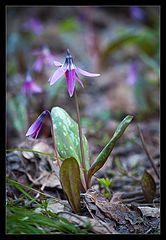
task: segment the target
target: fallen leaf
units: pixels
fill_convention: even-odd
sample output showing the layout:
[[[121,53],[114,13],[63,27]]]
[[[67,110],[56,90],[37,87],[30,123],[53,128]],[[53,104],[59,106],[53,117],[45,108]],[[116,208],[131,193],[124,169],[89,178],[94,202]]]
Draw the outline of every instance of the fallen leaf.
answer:
[[[144,173],[141,180],[142,189],[144,196],[144,197],[147,202],[153,202],[154,197],[155,199],[156,191],[156,184],[153,178],[150,173],[149,173],[145,170],[144,169]]]
[[[118,232],[111,226],[100,220],[100,221],[85,216],[81,216],[76,214],[73,214],[65,212],[63,213],[64,212],[57,214],[62,217],[63,217],[71,222],[71,223],[79,225],[81,227],[85,227],[86,229],[89,224],[91,227],[91,231],[97,234],[118,234]]]
[[[138,207],[141,211],[144,217],[145,216],[159,218],[160,216],[160,209],[159,208],[147,207]]]
[[[119,197],[117,201],[115,197],[113,201],[114,202],[109,201],[102,196],[99,192],[97,192],[92,188],[86,192],[85,197],[86,199],[90,201],[91,199],[91,205],[93,201],[94,202],[98,209],[108,218],[115,221],[116,223],[116,230],[121,233],[127,233],[131,232],[138,233],[143,233],[143,226],[141,218],[141,212],[131,210],[131,209],[121,202]],[[116,194],[120,197],[121,193]],[[139,227],[136,226],[139,225]]]

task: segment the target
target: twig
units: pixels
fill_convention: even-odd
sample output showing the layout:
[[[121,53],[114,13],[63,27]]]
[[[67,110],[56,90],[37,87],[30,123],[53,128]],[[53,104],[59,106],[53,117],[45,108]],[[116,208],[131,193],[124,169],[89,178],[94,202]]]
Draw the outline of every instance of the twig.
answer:
[[[59,202],[59,200],[53,196],[52,196],[48,194],[43,193],[38,190],[37,190],[26,185],[22,184],[19,182],[19,184],[25,188],[26,188],[33,191],[38,193],[42,195],[44,195],[48,197],[50,197],[54,199],[58,202]]]
[[[93,219],[95,219],[94,215],[93,215],[91,210],[90,209],[86,201],[86,199],[83,199],[83,201],[86,207]]]
[[[127,203],[137,201],[143,200],[144,198],[142,191],[138,191],[136,192],[124,193],[121,195],[122,201],[123,202]],[[156,197],[160,196],[159,189],[157,189],[156,196]]]
[[[121,195],[122,200],[123,199],[130,198],[141,196],[143,196],[143,195],[142,191],[138,191],[134,192],[127,192],[129,193],[125,192]]]
[[[124,203],[137,202],[138,202],[142,201],[140,202],[144,201],[144,197],[142,196],[137,196],[139,197],[135,197],[130,199],[125,199],[121,201]]]
[[[144,234],[147,234],[151,232],[152,230],[151,226]]]
[[[156,174],[159,180],[160,178],[159,173],[157,169],[151,156],[146,146],[143,135],[140,129],[138,123],[137,125],[136,123],[137,127],[141,140],[143,149],[145,152],[148,158],[150,163],[154,170],[154,171]]]

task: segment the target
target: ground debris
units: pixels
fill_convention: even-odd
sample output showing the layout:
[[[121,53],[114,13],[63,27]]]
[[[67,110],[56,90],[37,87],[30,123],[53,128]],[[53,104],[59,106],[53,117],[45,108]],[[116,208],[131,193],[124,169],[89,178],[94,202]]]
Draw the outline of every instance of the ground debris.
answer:
[[[160,208],[148,207],[149,206],[143,207],[139,207],[141,206],[137,207],[140,209],[144,217],[145,216],[159,218],[160,216]]]
[[[45,187],[53,188],[55,187],[61,189],[61,185],[59,179],[59,175],[58,168],[56,168],[55,158],[45,155],[40,154],[38,153],[22,151],[24,152],[16,151],[14,151],[14,152],[7,154],[7,171],[9,177],[13,171],[14,169],[15,178],[18,179],[18,174],[25,175],[26,175],[27,179],[31,182],[36,186],[41,186],[41,190],[44,190]],[[33,150],[50,154],[54,154],[54,151],[50,144],[47,143],[47,139],[28,139],[17,146],[21,149]],[[24,184],[28,183],[26,180]]]
[[[103,221],[110,222],[106,219],[108,219],[114,222],[115,230],[120,233],[135,233],[139,234],[143,233],[148,230],[147,229],[148,222],[147,215],[142,213],[142,212],[138,207],[134,206],[129,207],[123,203],[122,204],[121,198],[122,194],[120,193],[116,194],[116,196],[112,198],[112,201],[109,201],[102,196],[101,193],[98,192],[92,188],[86,192],[85,197],[87,203],[89,208],[92,209],[94,216],[97,215],[99,218],[99,214],[96,214],[98,212],[96,211],[100,211],[100,219],[101,217]],[[95,213],[94,212],[95,207],[96,209]],[[145,220],[146,224],[145,226],[144,222]],[[93,208],[92,206],[93,203]]]

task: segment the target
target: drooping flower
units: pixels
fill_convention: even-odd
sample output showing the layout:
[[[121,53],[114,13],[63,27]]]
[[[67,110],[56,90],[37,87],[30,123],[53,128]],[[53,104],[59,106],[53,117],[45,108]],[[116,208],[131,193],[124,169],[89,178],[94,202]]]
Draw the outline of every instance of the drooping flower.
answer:
[[[38,135],[40,131],[43,124],[44,119],[45,119],[47,113],[48,113],[47,109],[46,111],[43,111],[31,126],[28,130],[26,134],[27,137],[37,138]]]
[[[26,77],[24,83],[23,82],[22,92],[27,95],[29,95],[33,93],[41,93],[43,91],[41,87],[35,83],[35,81],[33,80],[31,75],[29,71],[27,71]]]
[[[42,112],[35,121],[30,127],[27,132],[26,135],[26,137],[37,138],[40,131],[44,122],[46,116],[47,116],[50,122],[51,128],[51,130],[53,141],[55,154],[57,162],[57,165],[60,167],[59,155],[57,151],[55,140],[53,124],[51,114],[48,110],[46,110]]]
[[[40,50],[35,50],[31,53],[36,56],[37,56],[37,57],[32,67],[34,71],[39,72],[41,72],[42,68],[43,68],[44,64],[53,65],[53,64],[55,57],[51,52],[49,48],[46,46],[45,46]]]
[[[92,77],[96,77],[101,75],[99,74],[91,73],[84,70],[83,70],[75,65],[74,65],[72,56],[71,55],[69,51],[69,49],[67,49],[67,55],[64,64],[59,63],[61,62],[55,61],[54,60],[54,64],[58,67],[59,67],[54,73],[52,77],[48,80],[50,84],[51,85],[52,85],[61,77],[65,74],[66,78],[66,81],[68,90],[70,97],[72,97],[74,92],[75,84],[76,79],[80,84],[83,88],[84,87],[82,82],[77,73],[77,72],[85,76]]]
[[[42,33],[43,29],[42,23],[41,22],[38,18],[34,17],[30,17],[27,21],[23,23],[22,27],[24,31],[31,31],[36,34],[39,35]]]
[[[127,83],[130,85],[134,85],[137,81],[138,77],[138,67],[136,63],[137,62],[133,62],[129,67],[127,79]]]

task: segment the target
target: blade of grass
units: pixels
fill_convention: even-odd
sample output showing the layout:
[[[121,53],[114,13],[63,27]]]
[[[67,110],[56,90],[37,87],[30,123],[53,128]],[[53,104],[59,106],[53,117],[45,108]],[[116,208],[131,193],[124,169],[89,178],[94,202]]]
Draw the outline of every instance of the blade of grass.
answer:
[[[19,183],[16,181],[7,177],[5,178],[9,179],[10,182],[10,180],[14,182],[15,182],[24,188],[27,189],[31,190],[38,193],[47,197],[53,198],[54,200],[59,201],[56,197],[53,196],[42,192],[38,190],[28,186],[21,183]]]
[[[7,152],[12,151],[29,152],[31,152],[39,154],[48,156],[54,158],[56,158],[54,154],[49,154],[47,153],[34,150],[24,149],[19,148],[15,148],[13,149],[8,149],[6,150]],[[63,161],[65,159],[60,157],[58,158]]]
[[[40,206],[42,205],[38,203],[35,198],[34,198],[23,189],[24,188],[28,188],[18,182],[9,178],[7,178],[7,183],[12,186],[13,186],[18,190],[30,200],[33,202],[34,202],[38,205]]]

